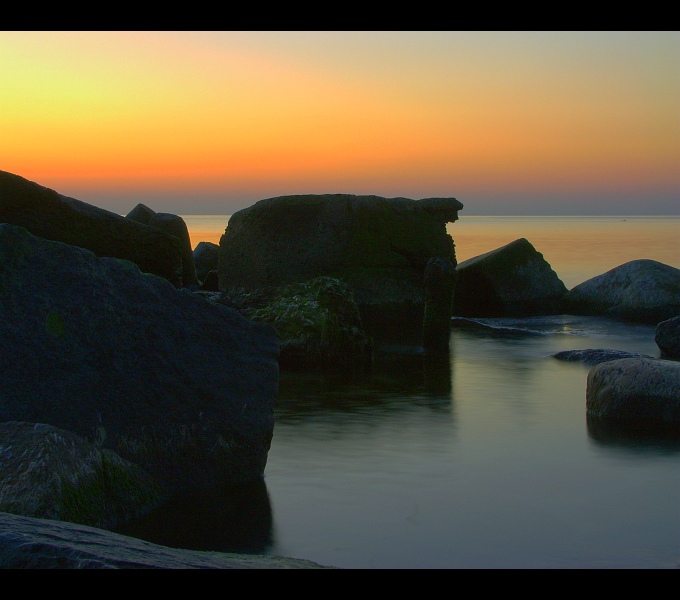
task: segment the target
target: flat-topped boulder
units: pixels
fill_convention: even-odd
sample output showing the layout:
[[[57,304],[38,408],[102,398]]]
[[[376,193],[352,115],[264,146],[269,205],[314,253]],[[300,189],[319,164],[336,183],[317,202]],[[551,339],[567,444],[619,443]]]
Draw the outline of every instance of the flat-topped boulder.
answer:
[[[680,316],[662,321],[657,324],[655,332],[655,342],[661,351],[663,356],[669,358],[680,359]]]
[[[340,194],[322,195],[293,195],[265,199],[233,214],[220,241],[219,264],[219,288],[226,293],[237,287],[248,290],[306,281],[319,276],[326,276],[340,279],[350,286],[367,329],[378,322],[394,326],[395,319],[411,317],[422,326],[425,297],[423,278],[426,265],[431,257],[440,257],[456,264],[453,240],[446,230],[446,222],[455,221],[463,205],[454,198],[429,198],[421,200]]]
[[[178,288],[182,285],[182,251],[179,239],[163,231],[70,197],[64,196],[53,190],[8,172],[0,171],[0,223],[7,223],[25,228],[34,235],[50,240],[57,241],[87,249],[101,257],[114,257],[132,261],[144,272],[158,275],[165,278]]]
[[[456,266],[458,280],[453,299],[453,315],[463,317],[517,317],[559,314],[561,298],[566,294],[567,288],[544,258],[527,239],[522,238],[486,253],[466,260]]]
[[[613,426],[634,433],[648,433],[653,432],[667,434],[680,438],[680,362],[660,359],[638,358],[623,358],[600,363],[591,369],[587,375],[586,406],[587,417],[592,420],[600,421],[609,427]]]
[[[132,262],[114,258],[101,258],[86,249],[33,236],[26,229],[0,223],[0,361],[3,371],[0,393],[0,421],[23,421],[48,424],[81,436],[144,468],[169,490],[198,489],[252,481],[262,477],[273,432],[273,409],[278,390],[279,336],[272,326],[249,320],[230,307],[217,305],[186,289],[176,289],[164,278],[144,273]]]
[[[572,288],[563,298],[563,311],[568,314],[604,316],[615,319],[656,325],[660,322],[680,315],[680,269],[654,260],[642,259],[627,262]]]
[[[605,362],[625,358],[642,358],[653,359],[654,357],[647,355],[612,349],[590,349],[567,350],[558,352],[552,355],[555,359],[571,362],[578,362],[592,366]]]

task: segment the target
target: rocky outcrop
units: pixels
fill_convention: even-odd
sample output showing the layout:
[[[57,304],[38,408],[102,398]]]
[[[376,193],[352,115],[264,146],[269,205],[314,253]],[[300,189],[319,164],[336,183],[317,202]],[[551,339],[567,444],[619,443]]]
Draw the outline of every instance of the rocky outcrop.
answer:
[[[190,237],[186,223],[179,215],[159,212],[154,214],[150,219],[149,226],[155,227],[178,238],[180,242],[182,263],[182,287],[197,287],[199,284],[196,273],[193,254]]]
[[[587,377],[586,400],[586,411],[589,419],[602,421],[609,426],[616,426],[631,432],[660,432],[680,437],[680,363],[675,361],[641,358],[624,358],[601,363],[590,370]]]
[[[680,316],[658,322],[655,332],[655,341],[662,353],[662,356],[667,358],[680,359]]]
[[[26,517],[0,512],[0,568],[7,569],[307,569],[330,568],[311,561],[277,556],[228,553],[170,548],[96,528],[62,521]]]
[[[193,251],[193,255],[197,278],[203,283],[209,272],[218,270],[219,250],[219,245],[211,242],[201,241],[197,245]]]
[[[660,322],[680,315],[680,269],[650,259],[642,259],[628,262],[575,286],[563,297],[563,312],[568,314],[604,316],[615,319],[656,325]]]
[[[109,529],[117,527],[143,515],[161,503],[163,496],[159,487],[139,466],[126,461],[114,453],[70,432],[44,424],[10,421],[0,424],[0,511],[30,517],[61,520]]]
[[[558,352],[552,355],[555,359],[571,362],[580,362],[586,365],[596,365],[604,362],[626,358],[642,358],[653,359],[654,357],[642,354],[610,349],[585,349],[581,350],[570,350]]]
[[[101,257],[114,257],[132,261],[144,272],[162,276],[178,288],[182,285],[182,260],[180,243],[177,238],[162,231],[78,200],[61,195],[55,191],[8,172],[0,171],[0,223],[7,223],[25,228],[34,235],[50,240],[57,241],[87,249]]]
[[[152,218],[156,214],[154,210],[143,204],[139,203],[124,217],[146,225],[149,225]]]
[[[523,237],[502,247],[469,259],[457,265],[458,282],[454,294],[453,315],[463,317],[517,317],[559,314],[561,298],[566,294],[567,289],[540,252],[536,251],[532,244]]]
[[[245,482],[262,477],[273,432],[273,408],[278,390],[278,335],[272,326],[247,320],[235,310],[209,302],[186,289],[176,290],[166,279],[142,273],[133,262],[112,258],[100,258],[87,250],[33,236],[23,228],[0,223],[0,363],[4,369],[0,389],[0,420],[43,423],[73,432],[137,464],[170,490]]]
[[[450,343],[453,294],[456,281],[456,272],[451,260],[433,256],[427,263],[424,274],[425,304],[423,323],[423,346],[427,351],[436,352],[448,352]]]
[[[398,322],[403,330],[408,319],[422,327],[425,296],[422,277],[429,258],[440,257],[456,263],[453,239],[446,233],[446,222],[455,220],[463,205],[454,198],[434,198],[419,200],[336,194],[332,195],[293,195],[266,199],[233,214],[220,241],[219,264],[219,288],[228,293],[235,288],[252,289],[303,282],[319,276],[327,276],[343,280],[352,290],[366,328],[373,333],[383,333]]]

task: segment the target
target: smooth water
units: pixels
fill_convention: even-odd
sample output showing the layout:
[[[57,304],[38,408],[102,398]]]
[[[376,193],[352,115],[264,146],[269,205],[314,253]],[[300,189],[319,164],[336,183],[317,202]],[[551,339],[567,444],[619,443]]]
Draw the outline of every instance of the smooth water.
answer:
[[[417,346],[392,346],[379,349],[372,372],[350,377],[282,372],[273,438],[263,485],[199,498],[185,498],[123,531],[165,545],[197,549],[278,554],[345,568],[676,568],[680,566],[680,440],[632,438],[592,427],[585,418],[586,365],[556,360],[551,354],[567,349],[608,348],[659,356],[652,326],[625,324],[601,318],[560,315],[521,320],[483,319],[487,323],[531,330],[520,336],[492,336],[452,327],[449,357],[430,358]],[[477,223],[461,221],[451,224],[459,261],[525,236],[541,251],[568,287],[629,260],[648,257],[680,268],[680,223],[675,216],[672,231],[664,219],[641,219],[640,227],[629,227],[614,218],[570,218],[569,225],[546,218],[478,218]]]

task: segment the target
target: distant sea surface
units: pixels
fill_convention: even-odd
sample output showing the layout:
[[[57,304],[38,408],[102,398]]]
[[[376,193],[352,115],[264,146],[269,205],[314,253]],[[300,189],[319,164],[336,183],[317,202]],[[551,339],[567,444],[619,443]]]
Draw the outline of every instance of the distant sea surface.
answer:
[[[363,569],[476,568],[630,568],[677,569],[680,565],[680,439],[633,436],[597,426],[586,419],[586,379],[591,366],[554,359],[552,355],[563,350],[593,348],[623,350],[660,358],[653,326],[621,323],[598,317],[554,316],[525,319],[483,319],[488,324],[515,328],[517,335],[499,336],[452,327],[449,355],[440,360],[424,355],[417,345],[379,348],[371,372],[349,376],[282,371],[275,413],[275,427],[263,484],[199,497],[184,497],[124,529],[123,533],[172,547],[291,556],[332,566]],[[449,226],[459,262],[525,236],[569,287],[630,260],[649,258],[680,268],[680,217],[464,217]],[[201,241],[219,242],[229,216],[190,216],[185,216],[194,245]]]
[[[652,259],[680,269],[680,215],[667,216],[460,216],[459,221],[447,224],[447,231],[453,237],[458,264],[470,258],[498,248],[517,239],[524,237],[539,251],[568,288],[631,260]],[[182,215],[188,227],[193,249],[201,240],[218,244],[227,227],[230,215]]]

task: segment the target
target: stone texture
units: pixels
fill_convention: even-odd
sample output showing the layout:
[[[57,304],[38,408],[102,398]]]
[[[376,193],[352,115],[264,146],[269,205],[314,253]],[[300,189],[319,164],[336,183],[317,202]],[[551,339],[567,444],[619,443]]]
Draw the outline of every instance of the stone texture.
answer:
[[[7,569],[307,569],[330,568],[311,561],[270,555],[252,555],[169,548],[100,529],[61,521],[26,517],[0,512],[0,568]]]
[[[615,319],[656,325],[660,322],[680,315],[680,269],[649,259],[641,259],[627,262],[605,273],[592,278],[572,288],[563,298],[563,311],[569,314],[605,316]]]
[[[568,290],[549,264],[527,239],[520,238],[504,246],[467,260],[457,265],[458,282],[454,294],[453,315],[463,317],[517,317],[559,314],[560,300]]]
[[[165,278],[177,287],[181,286],[182,261],[180,241],[165,232],[75,199],[64,196],[55,191],[8,172],[0,171],[0,223],[7,223],[25,228],[34,235],[87,249],[101,257],[114,257],[132,261],[144,272],[158,275]]]
[[[44,424],[10,421],[0,424],[0,511],[24,516],[61,520],[109,529],[119,526],[145,514],[160,504],[163,498],[158,485],[138,466],[124,460],[111,451],[100,447],[70,432]]]
[[[455,220],[463,205],[454,198],[434,198],[419,200],[337,194],[284,196],[262,200],[232,215],[226,230],[220,241],[219,264],[219,288],[228,293],[234,288],[255,289],[305,281],[322,275],[340,279],[351,287],[366,329],[377,334],[399,322],[404,326],[407,318],[422,326],[425,297],[423,282],[425,266],[431,257],[440,257],[456,263],[453,241],[446,231],[446,222]]]
[[[655,342],[660,349],[664,357],[678,359],[680,359],[680,316],[657,323],[655,334]]]
[[[610,424],[616,424],[629,429],[634,432],[658,431],[670,433],[680,437],[680,363],[675,361],[641,358],[624,358],[601,363],[589,371],[587,378],[586,401],[586,409],[588,417],[598,419]]]
[[[142,467],[171,490],[251,481],[262,477],[273,431],[273,407],[278,391],[278,335],[272,326],[250,321],[229,307],[216,305],[185,289],[176,289],[165,279],[141,272],[134,263],[114,258],[99,258],[87,250],[33,236],[22,228],[0,223],[0,363],[4,369],[0,389],[0,422],[13,420],[47,424],[76,433],[92,442],[101,438],[103,447]]]

